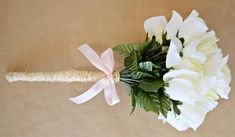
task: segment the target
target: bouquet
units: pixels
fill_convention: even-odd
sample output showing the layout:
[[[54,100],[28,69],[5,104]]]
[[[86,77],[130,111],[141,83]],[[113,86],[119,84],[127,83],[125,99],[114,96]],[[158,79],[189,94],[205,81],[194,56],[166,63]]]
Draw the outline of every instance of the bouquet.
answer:
[[[72,70],[53,72],[10,72],[6,75],[6,79],[10,82],[17,81],[36,81],[59,82],[96,82],[93,86],[82,94],[71,99],[74,103],[79,104],[83,103],[91,99],[102,91],[104,91],[104,95],[108,105],[114,105],[120,101],[115,87],[115,83],[120,81],[126,84],[128,88],[128,92],[132,101],[132,109],[130,113],[131,115],[136,108],[141,108],[146,111],[150,111],[157,114],[158,118],[168,123],[181,132],[189,128],[196,130],[202,123],[207,113],[212,110],[217,106],[219,98],[227,99],[230,91],[231,74],[227,64],[228,60],[228,55],[224,57],[221,50],[217,45],[218,40],[215,35],[214,31],[210,31],[203,20],[194,9],[189,16],[184,20],[175,10],[168,23],[164,16],[151,17],[144,22],[144,27],[146,34],[146,38],[144,42],[139,44],[122,44],[118,45],[112,49],[110,48],[104,51],[100,57],[88,44],[84,44],[78,48],[85,56],[99,71],[88,71]],[[120,71],[114,71],[114,63],[113,50],[117,52],[124,57],[124,68]]]

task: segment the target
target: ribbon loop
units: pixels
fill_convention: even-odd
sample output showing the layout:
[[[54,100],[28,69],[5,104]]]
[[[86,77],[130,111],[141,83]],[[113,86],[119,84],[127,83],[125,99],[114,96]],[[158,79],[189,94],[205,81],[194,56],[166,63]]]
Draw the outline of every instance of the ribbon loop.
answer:
[[[119,98],[116,92],[115,84],[113,75],[114,69],[114,61],[113,52],[111,48],[109,48],[102,53],[100,58],[99,55],[87,44],[83,44],[78,48],[87,59],[97,68],[102,71],[106,74],[106,77],[98,81],[90,88],[82,94],[76,97],[72,98],[70,98],[71,101],[77,104],[81,104],[87,101],[88,101],[94,97],[98,94],[103,90],[104,90],[104,94],[106,101],[108,105],[113,105],[119,103]]]

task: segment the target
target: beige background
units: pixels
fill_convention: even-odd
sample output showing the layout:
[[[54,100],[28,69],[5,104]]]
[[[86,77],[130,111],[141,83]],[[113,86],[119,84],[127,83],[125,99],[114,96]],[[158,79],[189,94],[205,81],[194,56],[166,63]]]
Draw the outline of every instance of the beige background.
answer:
[[[94,69],[86,59],[77,51],[77,47],[84,43],[89,43],[99,54],[109,47],[113,47],[118,44],[125,42],[129,43],[142,42],[145,37],[143,26],[144,20],[151,16],[164,15],[169,19],[173,8],[185,17],[190,13],[192,9],[196,9],[211,29],[215,30],[219,39],[219,45],[225,52],[230,54],[229,64],[232,71],[235,66],[234,52],[235,48],[235,32],[234,28],[235,22],[235,4],[234,0],[173,1],[167,0],[160,1],[154,0],[107,0],[103,1],[95,0],[91,1],[85,0],[76,1],[72,0],[0,0],[0,137],[91,137],[95,136],[102,137],[150,137],[154,136],[163,137],[235,137],[235,104],[234,81],[231,83],[232,89],[229,100],[221,100],[217,108],[211,113],[209,113],[204,122],[196,132],[189,130],[185,132],[179,132],[167,124],[163,124],[153,113],[147,113],[141,110],[137,110],[132,116],[129,116],[131,108],[130,99],[124,86],[118,83],[117,90],[122,102],[110,108],[104,100],[103,93],[83,105],[75,105],[67,99],[80,94],[85,90],[89,88],[93,83],[84,84],[74,83],[70,84],[64,83],[29,83],[19,82],[10,84],[4,78],[5,73],[10,70],[25,71],[47,71],[69,69],[73,68],[86,69]],[[115,53],[116,66],[118,70],[122,67],[122,58]]]

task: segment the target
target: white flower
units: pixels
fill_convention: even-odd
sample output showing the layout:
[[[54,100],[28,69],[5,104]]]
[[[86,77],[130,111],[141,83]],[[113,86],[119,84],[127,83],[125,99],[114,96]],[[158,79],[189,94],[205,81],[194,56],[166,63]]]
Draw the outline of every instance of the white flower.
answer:
[[[154,34],[157,38],[156,38],[161,44],[161,38],[164,31],[168,33],[167,38],[169,39],[173,39],[171,38],[176,37],[177,31],[179,31],[179,37],[183,37],[185,39],[185,43],[189,43],[192,39],[196,38],[207,31],[208,29],[206,25],[203,20],[199,17],[198,18],[199,14],[194,9],[191,14],[183,21],[182,17],[175,11],[173,11],[173,14],[169,22],[167,24],[167,21],[165,17],[163,16],[152,17],[148,19],[144,22],[144,28],[147,34],[148,32],[150,40]]]
[[[159,17],[154,17],[147,19],[144,23],[144,28],[150,39],[151,39],[154,34],[156,37],[156,41],[157,39],[160,43],[162,39],[162,35],[164,31],[165,26],[167,22],[166,18],[163,16],[157,16]]]
[[[191,14],[183,21],[182,17],[174,10],[172,17],[168,23],[163,24],[156,20],[157,17],[150,18],[152,23],[150,28],[149,23],[145,24],[145,29],[150,35],[155,34],[160,35],[164,32],[167,32],[167,39],[171,40],[166,59],[166,67],[171,69],[169,72],[165,74],[163,78],[165,82],[169,83],[169,87],[166,87],[166,92],[171,99],[180,101],[184,104],[178,106],[182,114],[177,115],[172,111],[169,112],[166,119],[161,113],[158,118],[161,119],[165,122],[167,122],[180,131],[192,128],[195,130],[201,125],[207,113],[216,107],[219,97],[227,99],[230,91],[231,74],[227,64],[228,56],[224,57],[221,50],[216,44],[217,40],[213,31],[207,32],[208,28],[197,12],[194,9]],[[153,24],[160,24],[161,31],[156,31],[152,28],[156,26]],[[185,42],[182,44],[178,38],[184,38]],[[182,51],[183,57],[179,56]],[[178,37],[176,36],[178,32]],[[149,22],[150,20],[145,21]]]

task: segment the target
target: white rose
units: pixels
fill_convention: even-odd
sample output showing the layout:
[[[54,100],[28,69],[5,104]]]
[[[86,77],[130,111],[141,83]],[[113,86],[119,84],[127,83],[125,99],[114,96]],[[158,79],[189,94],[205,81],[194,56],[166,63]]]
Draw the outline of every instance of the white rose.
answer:
[[[202,19],[198,15],[197,11],[192,11],[188,18],[183,21],[182,17],[175,11],[173,11],[173,15],[169,22],[161,26],[164,31],[167,32],[167,38],[171,40],[166,59],[166,68],[172,68],[169,72],[165,74],[163,78],[165,82],[169,83],[169,87],[166,87],[166,92],[169,96],[172,99],[181,101],[183,104],[179,108],[182,114],[177,115],[172,111],[168,113],[167,117],[166,119],[161,113],[158,118],[161,119],[165,122],[167,122],[180,131],[192,128],[196,130],[203,121],[207,113],[216,107],[219,97],[227,99],[230,91],[231,74],[227,64],[228,56],[224,57],[221,50],[216,44],[217,40],[213,31],[207,32],[208,28]],[[145,30],[149,30],[149,34],[159,34],[158,31],[155,33],[153,24],[161,24],[152,18],[151,22],[155,22],[150,26],[145,26]],[[185,39],[184,46],[176,36],[177,32],[179,37]],[[183,57],[179,56],[182,51]]]

